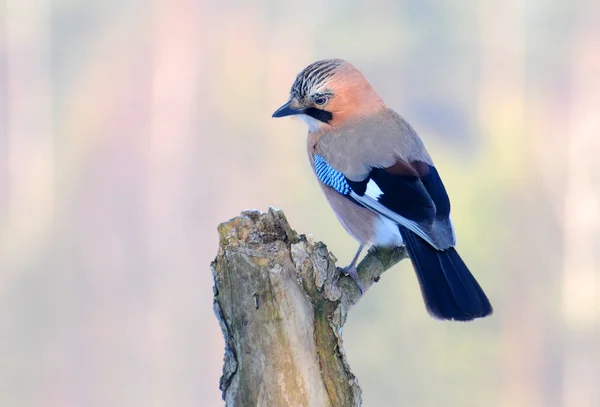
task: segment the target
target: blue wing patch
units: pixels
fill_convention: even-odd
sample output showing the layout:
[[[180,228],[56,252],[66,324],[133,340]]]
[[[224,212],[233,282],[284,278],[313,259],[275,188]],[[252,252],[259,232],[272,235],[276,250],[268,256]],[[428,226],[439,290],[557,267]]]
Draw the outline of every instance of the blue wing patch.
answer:
[[[445,215],[449,213],[449,202],[445,196],[445,191],[442,186],[434,188],[430,184],[435,181],[436,172],[432,175],[432,179],[424,178],[425,184],[416,176],[399,176],[391,174],[380,168],[374,168],[367,178],[361,181],[352,181],[347,179],[343,173],[334,169],[321,155],[314,154],[315,173],[321,182],[329,186],[355,203],[368,209],[405,227],[416,234],[438,250],[444,250],[454,245],[455,241],[451,223]],[[369,183],[374,183],[377,189],[375,195],[368,192]],[[440,217],[436,217],[436,205],[439,201],[441,208]],[[436,203],[428,191],[432,193],[437,201]]]
[[[344,174],[336,170],[327,163],[324,158],[315,153],[314,157],[315,171],[320,181],[336,190],[339,193],[345,195],[349,195],[352,190],[345,177]]]

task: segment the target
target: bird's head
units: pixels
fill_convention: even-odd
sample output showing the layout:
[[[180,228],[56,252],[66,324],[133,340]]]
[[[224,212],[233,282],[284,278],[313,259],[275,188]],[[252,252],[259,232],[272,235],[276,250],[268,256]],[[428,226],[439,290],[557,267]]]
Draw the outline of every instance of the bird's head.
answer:
[[[314,62],[298,74],[290,91],[290,99],[282,106],[274,112],[272,117],[280,117],[296,115],[306,122],[311,132],[315,132],[328,127],[337,127],[346,123],[351,120],[373,112],[382,107],[383,103],[378,95],[365,78],[356,68],[346,61],[339,59],[330,59]]]

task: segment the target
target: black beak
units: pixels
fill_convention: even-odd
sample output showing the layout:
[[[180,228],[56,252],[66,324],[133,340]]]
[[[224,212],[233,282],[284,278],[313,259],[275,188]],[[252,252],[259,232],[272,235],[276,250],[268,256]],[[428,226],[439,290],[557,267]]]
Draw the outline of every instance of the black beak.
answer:
[[[299,114],[303,112],[302,109],[293,108],[290,106],[291,102],[291,100],[290,100],[283,105],[273,113],[272,117],[274,118],[278,118],[293,115]]]

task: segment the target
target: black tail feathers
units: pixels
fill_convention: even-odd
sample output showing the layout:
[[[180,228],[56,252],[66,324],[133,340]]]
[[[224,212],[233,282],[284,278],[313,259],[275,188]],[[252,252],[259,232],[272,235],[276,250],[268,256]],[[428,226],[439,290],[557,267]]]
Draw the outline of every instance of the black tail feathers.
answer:
[[[425,303],[430,315],[440,319],[466,321],[490,315],[493,310],[487,297],[467,267],[453,247],[443,251],[438,251],[418,236],[404,227],[400,227],[401,233],[418,278]]]

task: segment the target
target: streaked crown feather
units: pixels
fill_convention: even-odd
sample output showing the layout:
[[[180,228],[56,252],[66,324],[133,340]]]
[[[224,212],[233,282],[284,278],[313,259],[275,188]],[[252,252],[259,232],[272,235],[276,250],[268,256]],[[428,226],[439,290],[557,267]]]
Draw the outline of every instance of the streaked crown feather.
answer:
[[[341,59],[329,59],[317,61],[311,64],[298,74],[292,87],[290,92],[291,96],[295,97],[302,100],[311,93],[312,90],[320,87],[337,72],[340,67],[345,64],[345,61]]]

